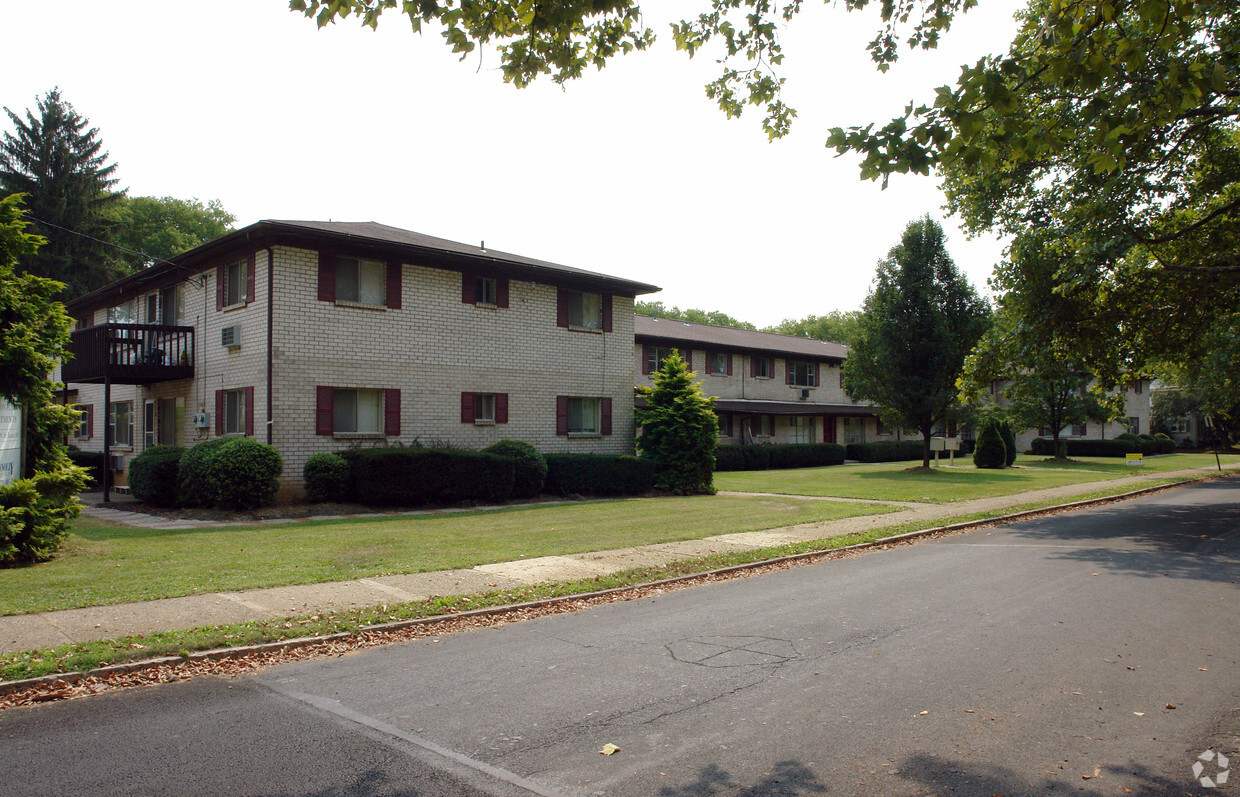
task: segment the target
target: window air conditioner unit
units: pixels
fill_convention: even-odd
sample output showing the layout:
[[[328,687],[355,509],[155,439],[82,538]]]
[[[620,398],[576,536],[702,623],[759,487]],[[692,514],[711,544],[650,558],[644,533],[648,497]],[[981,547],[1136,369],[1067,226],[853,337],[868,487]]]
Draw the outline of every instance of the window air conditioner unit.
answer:
[[[802,388],[800,391],[800,400],[808,400],[810,396],[810,390],[807,388]]]
[[[109,469],[114,472],[123,472],[125,469],[125,460],[123,455],[117,454],[110,454]]]
[[[240,346],[241,342],[240,328],[237,324],[221,328],[221,345],[225,347],[235,347]]]

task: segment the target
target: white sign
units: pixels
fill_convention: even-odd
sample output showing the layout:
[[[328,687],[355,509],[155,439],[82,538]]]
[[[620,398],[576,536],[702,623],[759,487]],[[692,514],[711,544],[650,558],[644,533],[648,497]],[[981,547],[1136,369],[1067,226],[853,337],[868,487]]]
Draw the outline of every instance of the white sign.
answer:
[[[23,426],[21,408],[0,397],[0,485],[5,485],[21,477],[22,440]]]

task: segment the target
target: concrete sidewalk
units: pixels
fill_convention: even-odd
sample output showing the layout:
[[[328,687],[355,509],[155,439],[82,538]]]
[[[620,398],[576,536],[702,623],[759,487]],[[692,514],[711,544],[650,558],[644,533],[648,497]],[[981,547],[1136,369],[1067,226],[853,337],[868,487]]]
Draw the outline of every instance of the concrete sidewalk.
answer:
[[[1016,506],[1045,501],[1070,502],[1076,497],[1105,487],[1128,486],[1135,490],[1157,480],[1177,476],[1207,476],[1216,471],[1202,468],[1168,473],[1142,474],[1104,482],[1092,482],[998,497],[943,504],[884,503],[892,512],[754,532],[721,535],[695,540],[481,565],[473,568],[228,592],[220,592],[133,603],[0,617],[0,654],[82,642],[200,626],[243,622],[422,600],[435,596],[478,593],[496,589],[605,575],[640,566],[656,566],[717,552],[746,550],[805,541],[902,524],[984,512],[999,513]],[[173,520],[110,508],[88,507],[85,515],[146,528],[168,529],[223,525],[204,521]],[[1240,464],[1224,467],[1234,474]]]

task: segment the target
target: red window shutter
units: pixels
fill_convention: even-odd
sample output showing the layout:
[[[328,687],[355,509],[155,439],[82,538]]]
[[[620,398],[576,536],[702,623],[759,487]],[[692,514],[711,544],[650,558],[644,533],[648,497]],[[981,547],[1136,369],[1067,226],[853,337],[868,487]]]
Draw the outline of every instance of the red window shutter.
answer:
[[[692,371],[692,349],[681,349],[680,352],[687,369]]]
[[[556,435],[567,435],[568,431],[568,408],[569,396],[556,396]]]
[[[603,397],[600,401],[600,431],[602,435],[612,435],[612,398],[608,397]]]
[[[472,392],[461,392],[461,408],[460,419],[462,423],[474,423],[476,418],[475,413],[475,394]]]
[[[216,433],[217,436],[222,436],[224,433],[224,390],[215,390]]]
[[[605,333],[613,331],[613,297],[609,294],[601,294],[601,315],[602,329]]]
[[[225,305],[225,293],[226,271],[224,265],[218,265],[216,271],[216,310],[222,310]]]
[[[508,408],[509,404],[508,399],[509,397],[507,393],[498,393],[494,395],[494,402],[495,424],[508,424]]]
[[[385,389],[384,394],[384,435],[389,436],[399,436],[401,432],[401,398],[399,389]]]
[[[1086,436],[1087,432],[1087,424],[1079,426],[1077,430],[1077,435],[1082,437]]]
[[[816,362],[814,366],[814,373],[813,386],[817,387],[821,384],[820,379],[820,363]]]
[[[246,294],[244,303],[248,304],[255,300],[256,287],[255,289],[256,271],[256,255],[252,252],[247,259]]]
[[[568,299],[568,291],[562,288],[557,288],[557,326],[566,328],[569,326]]]
[[[505,277],[500,277],[495,281],[497,282],[496,291],[496,305],[500,308],[509,308],[509,280]]]
[[[729,377],[733,375],[733,356],[730,352],[726,356],[726,373]]]
[[[793,381],[793,364],[791,360],[786,360],[786,384],[791,385]]]
[[[385,301],[386,307],[390,309],[402,309],[402,264],[398,261],[388,261],[386,265],[386,278]]]
[[[462,295],[461,299],[462,303],[471,304],[476,304],[477,300],[476,295],[476,276],[468,273],[462,273]]]
[[[651,373],[650,366],[650,361],[651,347],[647,344],[643,344],[641,357],[642,361],[641,366],[643,375],[648,375]]]
[[[333,388],[329,386],[316,386],[316,435],[329,435],[333,434],[334,423]]]
[[[318,298],[320,301],[335,302],[336,277],[336,266],[334,257],[330,254],[320,251],[318,267]]]
[[[252,386],[244,388],[245,414],[245,435],[250,436],[254,436],[254,408],[255,388]]]

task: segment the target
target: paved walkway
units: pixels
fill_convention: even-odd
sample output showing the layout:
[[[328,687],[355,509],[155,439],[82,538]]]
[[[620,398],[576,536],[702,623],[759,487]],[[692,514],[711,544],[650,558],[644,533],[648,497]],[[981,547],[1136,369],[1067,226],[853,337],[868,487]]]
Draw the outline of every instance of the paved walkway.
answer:
[[[1208,476],[1214,469],[1203,468],[1169,473],[1145,473],[1124,478],[944,504],[890,503],[892,512],[753,532],[721,535],[695,540],[482,565],[473,568],[231,592],[218,592],[142,602],[0,617],[0,654],[46,647],[207,625],[234,623],[421,600],[436,596],[476,593],[543,582],[586,578],[643,566],[650,567],[717,552],[744,550],[825,538],[842,534],[984,512],[1001,512],[1016,506],[1045,501],[1069,502],[1075,497],[1106,487],[1129,486],[1136,490],[1149,482],[1173,476]],[[112,508],[87,507],[86,515],[146,528],[169,529],[224,525],[207,521],[173,520]],[[1240,470],[1239,465],[1225,466],[1225,470]]]

